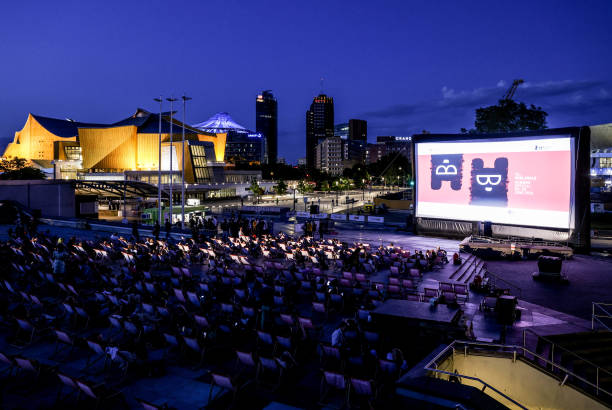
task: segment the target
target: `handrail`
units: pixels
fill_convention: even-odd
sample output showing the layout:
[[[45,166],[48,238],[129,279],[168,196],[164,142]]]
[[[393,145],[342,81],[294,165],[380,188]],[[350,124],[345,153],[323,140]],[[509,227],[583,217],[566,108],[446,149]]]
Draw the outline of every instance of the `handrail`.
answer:
[[[495,280],[496,281],[500,280],[499,281],[503,282],[508,285],[512,288],[514,288],[518,291],[516,296],[520,298],[522,295],[522,288],[502,278],[486,269],[485,272],[485,276],[488,276],[486,275],[492,276]]]
[[[424,369],[430,371],[451,375],[478,381],[486,387],[489,387],[503,397],[520,407],[525,408],[514,400],[503,393],[500,392],[492,386],[480,379],[456,373],[444,371],[437,368],[437,361],[451,349],[454,354],[456,344],[464,344],[464,351],[467,356],[467,346],[476,346],[492,348],[514,349],[514,355],[516,355],[516,350],[522,351],[522,356],[526,358],[526,354],[533,356],[558,369],[562,372],[579,380],[596,389],[596,394],[603,392],[612,398],[612,393],[604,389],[599,386],[599,369],[609,374],[606,370],[596,366],[598,370],[597,385],[576,374],[572,371],[536,353],[531,351],[524,346],[510,345],[505,345],[493,343],[477,342],[471,341],[455,340],[438,354],[429,362],[425,365]],[[590,362],[584,361],[590,364]]]
[[[527,410],[527,408],[516,401],[504,393],[500,391],[480,378],[464,375],[453,372],[444,371],[437,368],[437,360],[444,354],[448,352],[448,350],[452,348],[453,354],[455,350],[454,346],[457,341],[453,341],[450,345],[445,348],[428,363],[425,365],[424,370],[431,371],[438,373],[450,375],[472,380],[479,382],[483,385],[482,392],[488,387],[507,400],[521,408]],[[432,364],[436,367],[432,368]]]
[[[549,241],[539,241],[531,239],[515,237],[499,238],[495,238],[478,235],[473,235],[471,239],[483,241],[491,243],[514,243],[518,245],[524,244],[533,245],[557,246],[561,246],[559,242]]]
[[[557,348],[562,350],[572,355],[576,358],[594,367],[599,370],[600,370],[609,375],[612,376],[612,372],[609,371],[586,359],[582,357],[576,353],[562,346],[543,336],[539,335],[531,329],[525,328],[523,331],[523,344],[525,344],[525,336],[526,332],[531,333],[537,337],[549,343]]]
[[[592,330],[596,329],[595,328],[595,321],[596,321],[609,331],[612,331],[612,328],[605,324],[601,319],[612,319],[612,314],[602,306],[612,306],[612,303],[592,302]],[[596,307],[601,310],[606,314],[604,315],[598,315],[594,312]]]

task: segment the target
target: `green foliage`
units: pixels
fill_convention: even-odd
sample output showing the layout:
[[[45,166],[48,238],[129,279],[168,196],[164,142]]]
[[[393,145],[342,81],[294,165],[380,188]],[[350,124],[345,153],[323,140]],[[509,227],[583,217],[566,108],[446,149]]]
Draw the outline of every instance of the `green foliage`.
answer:
[[[251,191],[255,196],[259,196],[263,194],[264,193],[264,189],[257,184],[259,183],[255,180],[253,180],[249,188]]]
[[[24,158],[19,158],[7,159],[4,158],[0,160],[0,171],[4,172],[8,171],[12,171],[19,170],[25,167],[26,167],[27,162]]]
[[[314,190],[314,186],[307,181],[305,180],[300,180],[297,186],[297,190],[302,194],[308,193],[313,191]]]
[[[20,158],[15,158],[11,159],[1,159],[0,162],[0,180],[38,180],[45,179],[45,174],[39,169],[31,166],[27,166],[27,160]]]
[[[328,180],[324,180],[320,182],[319,187],[320,190],[325,192],[329,192],[331,189],[330,184]]]
[[[476,109],[475,129],[471,130],[461,129],[462,132],[472,133],[476,132],[481,133],[503,133],[515,131],[536,130],[547,128],[546,121],[548,114],[540,108],[532,104],[528,107],[525,103],[519,103],[509,99],[504,99],[499,101],[497,105]]]
[[[288,187],[286,183],[282,180],[280,180],[278,184],[273,187],[274,192],[278,195],[283,195],[287,193],[287,189]]]

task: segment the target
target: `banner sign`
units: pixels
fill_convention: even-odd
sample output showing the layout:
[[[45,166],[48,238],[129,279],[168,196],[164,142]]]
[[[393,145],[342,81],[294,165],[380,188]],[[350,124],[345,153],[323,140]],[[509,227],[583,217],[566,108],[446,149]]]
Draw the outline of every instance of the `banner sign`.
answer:
[[[346,214],[331,214],[331,219],[333,220],[346,221]]]
[[[368,216],[368,222],[377,223],[384,223],[384,217]]]
[[[353,221],[357,221],[361,222],[365,221],[365,216],[359,215],[349,215],[349,220]]]

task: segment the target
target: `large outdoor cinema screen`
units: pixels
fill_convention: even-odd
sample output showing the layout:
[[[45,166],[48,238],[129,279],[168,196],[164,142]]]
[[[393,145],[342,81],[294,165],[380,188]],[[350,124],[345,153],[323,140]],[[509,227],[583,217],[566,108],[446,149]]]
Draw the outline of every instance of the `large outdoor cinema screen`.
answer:
[[[574,182],[574,138],[567,135],[476,139],[463,139],[416,142],[415,149],[417,190],[416,195],[416,217],[470,221],[489,221],[493,223],[566,229],[573,228]]]

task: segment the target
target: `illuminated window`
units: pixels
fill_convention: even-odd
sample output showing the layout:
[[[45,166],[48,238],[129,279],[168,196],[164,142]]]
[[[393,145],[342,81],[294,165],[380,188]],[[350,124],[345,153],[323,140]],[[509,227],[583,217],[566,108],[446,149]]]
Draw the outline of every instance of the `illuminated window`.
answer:
[[[612,168],[612,157],[603,157],[599,158],[599,167],[602,168]]]

